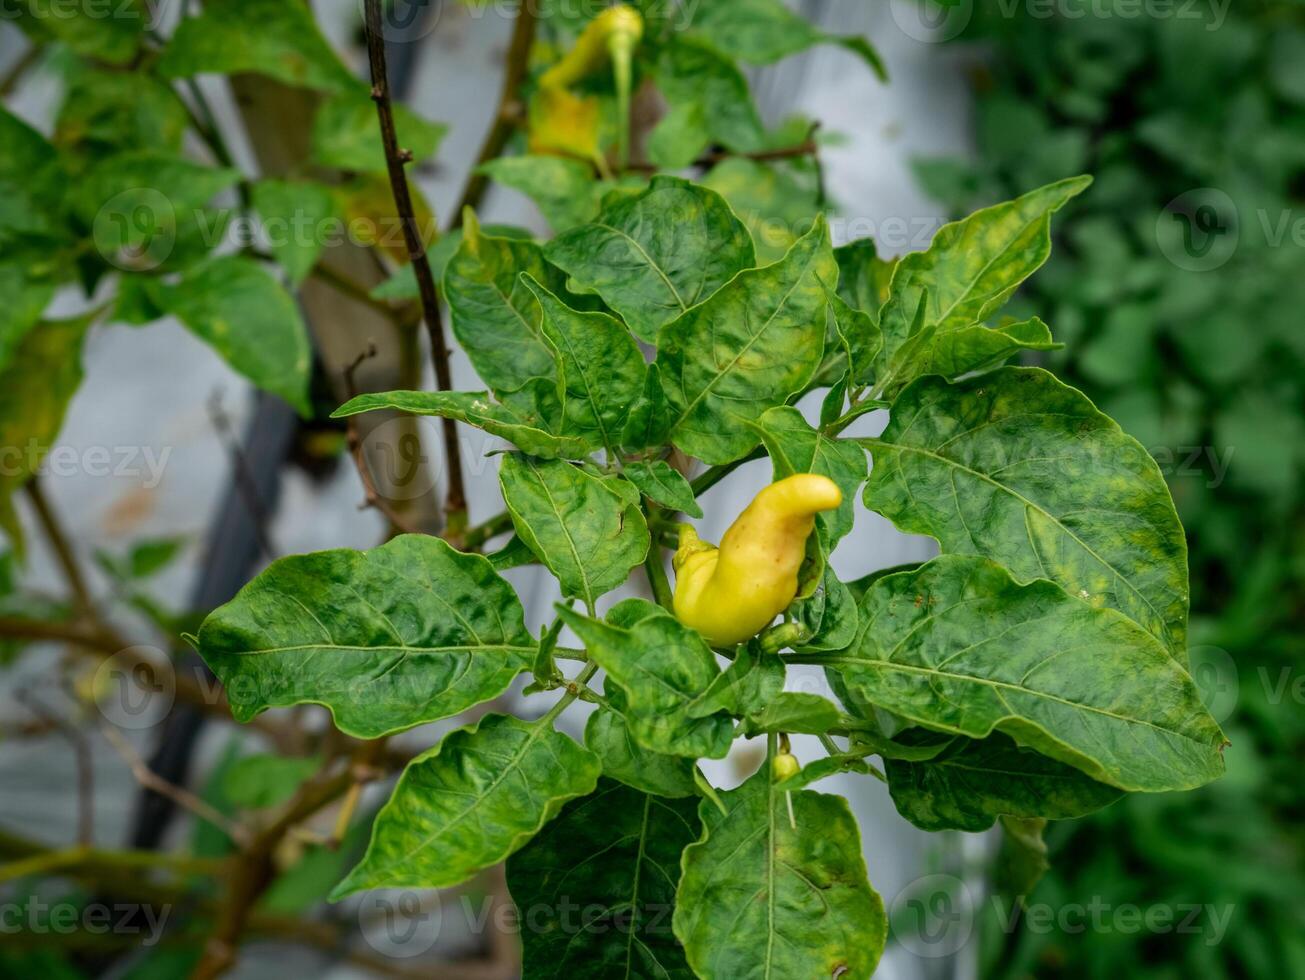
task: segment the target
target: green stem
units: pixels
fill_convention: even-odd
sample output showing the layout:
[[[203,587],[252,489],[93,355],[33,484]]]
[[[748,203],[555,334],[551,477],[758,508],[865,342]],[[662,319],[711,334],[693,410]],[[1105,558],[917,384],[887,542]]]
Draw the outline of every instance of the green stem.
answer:
[[[598,672],[598,664],[590,662],[573,681],[568,682],[568,690],[548,712],[540,718],[537,724],[544,728],[550,726],[553,722],[569,705],[580,697],[581,688]]]
[[[509,530],[514,526],[509,512],[505,511],[482,523],[468,529],[464,536],[463,545],[468,550],[479,548],[493,538]]]
[[[660,540],[655,538],[650,545],[644,564],[652,591],[655,599],[660,606],[667,609],[673,609],[673,593],[663,564],[662,547]]]

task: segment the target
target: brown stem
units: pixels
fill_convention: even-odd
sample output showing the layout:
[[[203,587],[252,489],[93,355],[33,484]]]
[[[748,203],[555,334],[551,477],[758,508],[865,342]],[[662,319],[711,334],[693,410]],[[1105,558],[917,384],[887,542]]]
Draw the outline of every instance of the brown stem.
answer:
[[[740,158],[761,162],[766,162],[810,156],[818,161],[819,146],[814,139],[815,125],[810,136],[801,143],[781,148],[743,153],[737,153],[724,150],[712,150],[695,159],[690,166],[705,168],[728,159]],[[630,164],[626,169],[641,172],[655,172],[658,168],[654,164],[643,162]]]
[[[376,104],[390,185],[418,286],[423,314],[430,340],[438,390],[452,391],[452,384],[449,351],[444,334],[434,280],[416,217],[404,168],[412,153],[399,149],[390,98],[382,20],[381,0],[365,0],[366,33],[372,83],[372,98]],[[448,478],[445,503],[446,533],[456,537],[465,525],[466,501],[459,440],[455,421],[446,417],[442,422]]]
[[[458,203],[451,216],[450,230],[461,228],[465,208],[475,209],[481,201],[488,186],[489,179],[479,168],[499,156],[505,147],[515,127],[524,114],[519,92],[528,70],[530,51],[534,40],[537,23],[537,0],[520,0],[513,32],[506,57],[505,72],[498,105],[490,128],[486,135]]]
[[[33,477],[24,488],[33,506],[42,529],[55,554],[56,559],[72,594],[75,606],[82,614],[93,614],[93,608],[90,593],[70,542],[52,509],[42,487],[39,477]]]
[[[249,921],[252,908],[276,875],[273,856],[278,845],[291,828],[346,793],[358,781],[355,767],[347,767],[336,775],[304,784],[281,816],[257,835],[232,868],[228,883],[228,891],[213,930],[205,945],[203,955],[191,975],[191,980],[211,980],[222,975],[235,963],[238,946]],[[383,739],[368,743],[364,761],[370,764],[372,747],[379,753],[384,751]]]
[[[169,799],[179,806],[216,827],[241,846],[248,846],[251,837],[243,826],[231,820],[212,806],[189,791],[157,775],[130,745],[123,736],[107,724],[101,724],[100,730],[129,768],[133,776],[141,786]]]
[[[29,47],[0,80],[0,97],[7,97],[12,93],[27,72],[39,62],[45,53],[46,47],[45,43],[33,43]]]

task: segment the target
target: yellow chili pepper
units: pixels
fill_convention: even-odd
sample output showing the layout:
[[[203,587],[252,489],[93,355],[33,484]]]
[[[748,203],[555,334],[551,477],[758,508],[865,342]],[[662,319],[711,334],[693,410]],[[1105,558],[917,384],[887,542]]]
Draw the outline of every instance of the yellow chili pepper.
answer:
[[[589,22],[570,51],[540,77],[540,86],[547,88],[570,87],[603,67],[608,57],[618,50],[631,51],[642,37],[643,23],[641,15],[630,6],[616,5],[606,9]]]
[[[727,530],[718,548],[701,541],[692,527],[681,524],[679,544],[673,563],[677,577],[673,608],[680,622],[699,631],[712,646],[728,647],[754,636],[792,603],[797,591],[799,570],[804,557],[806,539],[813,529],[816,513],[840,506],[843,494],[832,480],[817,474],[797,474],[765,487]]]

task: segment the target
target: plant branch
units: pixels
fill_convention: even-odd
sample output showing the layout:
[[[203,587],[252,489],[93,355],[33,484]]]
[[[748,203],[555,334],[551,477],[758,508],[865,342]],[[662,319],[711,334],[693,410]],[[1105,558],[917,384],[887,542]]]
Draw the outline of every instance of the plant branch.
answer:
[[[434,280],[417,220],[404,167],[412,158],[411,151],[399,149],[390,98],[381,7],[381,0],[365,0],[366,35],[372,81],[372,98],[376,105],[391,190],[418,286],[422,310],[430,340],[437,387],[444,391],[452,391],[450,355],[444,334]],[[455,541],[465,527],[466,501],[459,440],[455,421],[445,417],[442,421],[448,477],[445,504],[445,536]]]
[[[673,605],[673,593],[670,586],[663,561],[661,538],[655,535],[651,542],[644,562],[645,568],[654,597],[658,604],[664,608],[671,609]],[[646,510],[647,517],[651,521],[655,513],[656,508],[650,505]]]
[[[0,97],[7,97],[14,91],[26,73],[39,63],[46,50],[46,45],[42,43],[32,43],[0,80]]]
[[[505,511],[480,524],[468,529],[463,539],[464,549],[468,551],[478,549],[495,537],[512,529],[514,525],[510,513]]]
[[[514,128],[524,115],[519,91],[527,73],[530,52],[536,33],[538,0],[520,0],[506,59],[505,72],[499,100],[492,124],[483,142],[466,184],[451,217],[450,231],[461,227],[465,208],[478,208],[490,180],[479,168],[502,154]]]
[[[216,827],[242,847],[248,846],[251,839],[246,829],[191,792],[157,775],[135,751],[121,734],[108,724],[101,724],[99,729],[128,766],[133,776],[141,786],[169,799],[179,806]]]
[[[818,163],[819,147],[813,136],[820,125],[816,122],[802,142],[786,147],[741,153],[720,149],[705,153],[693,161],[691,167],[706,168],[729,159],[746,159],[759,162],[767,162],[812,156]],[[631,163],[626,169],[633,171],[652,173],[660,169],[654,164],[645,162]]]
[[[39,476],[28,481],[24,488],[34,509],[45,536],[51,547],[73,597],[74,605],[81,614],[94,615],[94,609],[89,590],[68,537],[60,524],[45,495]]]

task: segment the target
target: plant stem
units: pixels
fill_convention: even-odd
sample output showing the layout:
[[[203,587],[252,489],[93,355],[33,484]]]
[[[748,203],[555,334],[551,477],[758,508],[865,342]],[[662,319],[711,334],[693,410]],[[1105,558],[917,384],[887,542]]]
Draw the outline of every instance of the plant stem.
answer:
[[[481,201],[488,186],[489,178],[480,171],[480,167],[499,156],[505,147],[514,127],[524,115],[518,92],[528,69],[529,55],[536,31],[538,0],[519,0],[518,10],[506,59],[504,78],[496,113],[459,200],[451,216],[450,231],[461,227],[465,207],[475,209]]]
[[[673,593],[669,583],[663,562],[662,547],[659,535],[654,534],[644,563],[645,568],[654,597],[657,603],[664,608],[673,609]],[[644,510],[650,524],[656,516],[657,508],[653,505],[648,505]]]
[[[514,526],[509,512],[505,511],[484,522],[468,529],[463,539],[463,546],[465,550],[473,550],[478,549],[494,537],[509,530]]]
[[[431,353],[438,390],[452,391],[452,384],[449,351],[444,334],[435,284],[415,213],[404,167],[412,158],[411,153],[399,149],[390,98],[380,0],[365,0],[366,33],[372,84],[372,97],[376,105],[390,185],[418,286],[422,310],[431,344]],[[466,500],[459,443],[455,421],[446,417],[442,422],[448,478],[445,503],[446,537],[457,540],[465,528]]]
[[[581,690],[599,669],[597,664],[590,662],[573,681],[568,682],[566,692],[553,707],[539,719],[538,724],[542,727],[547,727],[573,702],[579,698]]]
[[[56,559],[72,594],[75,606],[81,614],[93,615],[93,606],[88,589],[68,537],[61,526],[46,497],[39,477],[34,477],[25,484],[25,490],[32,504],[43,531],[55,554]]]

